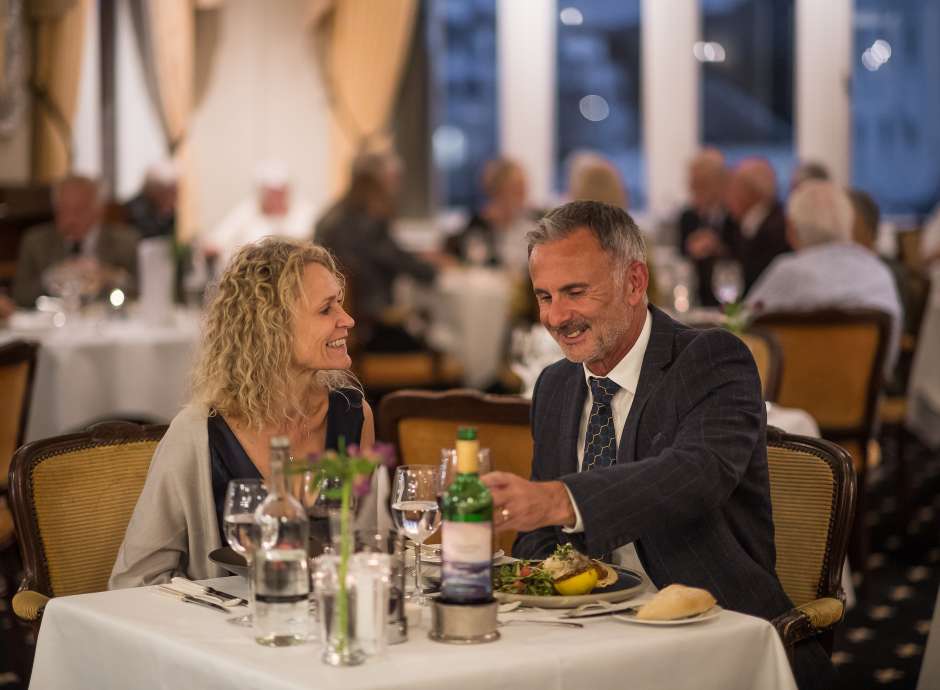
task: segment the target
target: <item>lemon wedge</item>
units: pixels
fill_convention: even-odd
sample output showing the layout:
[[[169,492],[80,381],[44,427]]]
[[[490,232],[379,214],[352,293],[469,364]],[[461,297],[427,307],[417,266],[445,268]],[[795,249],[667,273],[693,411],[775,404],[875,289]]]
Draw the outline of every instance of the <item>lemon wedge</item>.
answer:
[[[597,572],[594,568],[590,568],[580,573],[554,582],[554,587],[559,594],[566,596],[571,596],[587,594],[593,590],[597,584],[598,578]]]

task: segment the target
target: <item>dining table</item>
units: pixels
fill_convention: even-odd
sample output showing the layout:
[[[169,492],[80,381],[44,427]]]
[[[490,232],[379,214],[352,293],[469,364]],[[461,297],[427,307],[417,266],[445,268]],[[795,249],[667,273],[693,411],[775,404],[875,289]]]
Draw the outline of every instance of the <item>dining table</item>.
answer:
[[[46,606],[38,639],[30,687],[35,690],[83,687],[105,690],[131,687],[140,690],[188,687],[206,690],[279,690],[306,689],[473,690],[503,688],[518,690],[631,688],[668,688],[672,690],[794,690],[796,685],[782,644],[773,626],[765,620],[726,610],[710,620],[682,625],[657,626],[623,622],[607,616],[582,620],[583,628],[508,621],[558,614],[521,609],[501,615],[500,640],[485,644],[453,646],[428,639],[428,611],[424,608],[409,629],[407,642],[389,646],[384,654],[368,658],[361,666],[333,667],[321,662],[321,645],[316,641],[293,647],[270,648],[256,644],[249,629],[228,624],[228,614],[184,603],[151,586],[54,598]],[[237,576],[205,581],[212,587],[240,596],[247,596],[247,582]]]
[[[0,329],[0,344],[15,340],[37,341],[39,348],[25,440],[30,441],[79,430],[89,423],[110,418],[129,419],[165,423],[172,419],[186,401],[192,365],[199,339],[200,318],[197,310],[177,309],[156,320],[133,309],[114,311],[98,308],[63,319],[62,312],[17,311]]]

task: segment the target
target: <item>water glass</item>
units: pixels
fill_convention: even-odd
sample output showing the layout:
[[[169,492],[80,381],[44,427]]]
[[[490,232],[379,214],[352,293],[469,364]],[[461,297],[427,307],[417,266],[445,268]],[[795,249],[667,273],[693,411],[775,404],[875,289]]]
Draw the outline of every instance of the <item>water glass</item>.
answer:
[[[369,656],[383,656],[387,649],[387,639],[386,635],[388,619],[392,564],[391,555],[372,551],[357,553],[352,556],[350,564],[350,572],[357,595],[355,600],[356,606],[357,635],[361,649]]]
[[[225,537],[230,547],[245,558],[251,572],[254,551],[260,546],[260,529],[254,521],[254,514],[257,507],[263,502],[267,495],[267,490],[262,481],[257,479],[236,479],[230,481],[227,488],[223,511],[223,522]],[[251,614],[247,614],[229,619],[230,623],[242,626],[250,626],[254,624]],[[249,576],[249,587],[252,587],[253,578]],[[253,596],[249,596],[249,600],[253,602]]]
[[[414,600],[420,607],[427,604],[421,584],[421,544],[440,528],[441,518],[438,501],[440,494],[441,473],[439,465],[404,465],[396,469],[392,495],[392,510],[394,522],[399,531],[416,543],[415,554],[415,591]]]
[[[348,572],[345,578],[345,601],[340,586],[340,557],[333,554],[324,554],[316,559],[316,569],[314,581],[319,613],[320,635],[323,645],[322,659],[324,663],[335,666],[349,666],[362,664],[366,657],[360,646],[357,631],[357,615],[358,611],[356,581]]]
[[[357,530],[355,536],[357,553],[375,553],[387,556],[389,560],[389,588],[387,600],[386,640],[387,644],[397,644],[407,641],[408,628],[405,607],[405,581],[406,577],[404,537],[394,531]]]

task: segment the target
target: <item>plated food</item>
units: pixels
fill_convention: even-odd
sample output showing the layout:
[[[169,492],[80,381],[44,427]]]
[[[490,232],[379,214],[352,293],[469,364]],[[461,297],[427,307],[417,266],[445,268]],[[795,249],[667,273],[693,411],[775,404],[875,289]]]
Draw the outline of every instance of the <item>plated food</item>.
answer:
[[[495,596],[502,601],[519,601],[524,604],[546,608],[567,608],[600,601],[615,602],[627,600],[642,588],[642,579],[637,573],[605,564],[581,554],[570,545],[560,545],[551,556],[541,561],[515,561],[498,566],[495,570]]]

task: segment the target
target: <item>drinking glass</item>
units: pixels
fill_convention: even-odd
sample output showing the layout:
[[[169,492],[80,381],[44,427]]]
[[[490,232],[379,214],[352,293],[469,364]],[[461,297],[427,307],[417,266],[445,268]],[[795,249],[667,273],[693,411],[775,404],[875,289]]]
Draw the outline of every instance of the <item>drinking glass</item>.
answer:
[[[424,541],[439,529],[441,521],[438,499],[440,492],[441,474],[439,465],[406,465],[396,468],[392,496],[392,513],[395,524],[399,531],[416,543],[415,550],[415,587],[414,602],[420,606],[428,604],[421,585],[421,550]]]
[[[721,260],[715,264],[712,275],[712,289],[719,302],[724,305],[733,304],[740,298],[743,288],[743,278],[741,268],[737,261],[730,260]]]
[[[440,452],[441,460],[440,470],[441,476],[440,494],[444,494],[456,478],[458,473],[457,468],[457,456],[456,449],[452,448],[442,448]],[[483,476],[491,471],[490,452],[490,448],[480,448],[478,452],[479,471],[479,475]]]
[[[225,536],[231,548],[245,558],[250,573],[254,551],[260,546],[261,535],[260,529],[254,520],[255,509],[261,504],[267,495],[267,490],[261,480],[253,479],[236,479],[230,481],[227,488],[223,512],[223,521]],[[251,613],[229,619],[230,623],[242,626],[253,626]],[[252,582],[253,578],[249,576],[249,588],[253,587]],[[253,597],[249,596],[249,601],[253,601]]]

